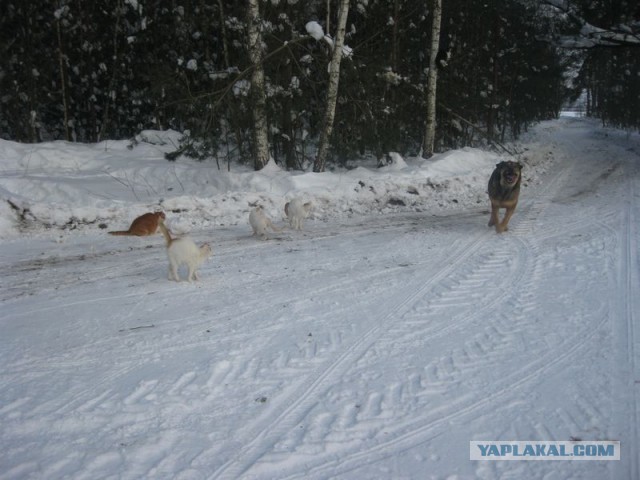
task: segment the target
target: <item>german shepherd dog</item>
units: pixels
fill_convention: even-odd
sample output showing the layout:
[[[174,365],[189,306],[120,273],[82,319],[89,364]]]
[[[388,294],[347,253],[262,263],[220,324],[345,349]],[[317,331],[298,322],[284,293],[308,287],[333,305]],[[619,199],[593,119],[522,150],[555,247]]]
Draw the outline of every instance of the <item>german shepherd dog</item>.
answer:
[[[509,221],[514,212],[518,202],[521,182],[521,171],[523,167],[519,162],[507,161],[503,161],[497,164],[489,180],[488,187],[488,192],[491,204],[491,214],[488,226],[495,226],[496,233],[501,233],[507,230]],[[499,208],[505,208],[506,212],[502,221],[499,220]]]

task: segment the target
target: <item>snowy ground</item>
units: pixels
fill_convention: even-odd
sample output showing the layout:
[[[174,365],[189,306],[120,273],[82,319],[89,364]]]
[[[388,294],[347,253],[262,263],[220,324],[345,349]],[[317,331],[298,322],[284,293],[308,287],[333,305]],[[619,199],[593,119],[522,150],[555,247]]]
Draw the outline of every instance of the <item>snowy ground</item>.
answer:
[[[471,479],[638,479],[640,363],[638,224],[640,217],[640,137],[605,128],[590,120],[566,118],[538,126],[521,145],[525,185],[509,232],[499,236],[487,227],[486,182],[498,155],[469,149],[446,154],[428,162],[408,159],[380,170],[363,168],[319,175],[283,172],[271,164],[265,172],[218,172],[210,164],[168,163],[160,157],[164,146],[142,142],[130,151],[122,141],[90,146],[58,143],[33,146],[0,141],[0,265],[0,479]],[[577,440],[621,440],[621,462],[471,462],[468,457],[470,440]],[[173,229],[212,243],[215,255],[202,267],[200,283],[170,283],[162,237],[110,237],[104,229],[124,229],[136,215],[162,207]],[[316,208],[303,233],[286,230],[263,242],[249,236],[248,203],[259,201],[279,223],[284,199],[297,196],[312,200]]]

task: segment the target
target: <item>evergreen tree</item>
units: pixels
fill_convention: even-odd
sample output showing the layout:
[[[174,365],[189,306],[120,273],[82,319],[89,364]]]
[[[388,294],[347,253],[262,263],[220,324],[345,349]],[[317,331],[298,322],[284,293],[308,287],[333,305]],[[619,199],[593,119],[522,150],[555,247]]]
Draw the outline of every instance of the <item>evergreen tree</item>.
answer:
[[[556,116],[568,93],[565,82],[572,57],[559,47],[589,31],[591,46],[574,82],[575,94],[583,89],[588,91],[590,112],[617,126],[638,126],[638,63],[634,41],[637,22],[631,0],[570,0],[571,11],[558,17],[556,2],[525,0],[518,2],[449,0],[443,4],[439,52],[429,47],[433,11],[427,3],[410,0],[351,0],[344,41],[351,54],[341,65],[333,131],[326,160],[343,164],[370,155],[383,164],[389,150],[416,156],[424,139],[427,79],[430,55],[438,54],[438,100],[436,112],[435,150],[501,141],[520,134],[532,122]],[[94,0],[55,0],[27,1],[7,0],[0,5],[0,138],[29,142],[58,139],[87,142],[131,138],[145,128],[176,129],[186,134],[176,151],[199,158],[232,159],[253,163],[255,98],[249,83],[255,70],[249,51],[246,4],[229,0]],[[308,168],[320,139],[330,82],[327,74],[332,52],[329,42],[310,37],[304,25],[315,20],[328,34],[335,33],[339,0],[313,0],[306,2],[261,1],[256,24],[261,35],[261,64],[264,76],[267,154],[287,168]],[[601,29],[582,28],[586,24]]]

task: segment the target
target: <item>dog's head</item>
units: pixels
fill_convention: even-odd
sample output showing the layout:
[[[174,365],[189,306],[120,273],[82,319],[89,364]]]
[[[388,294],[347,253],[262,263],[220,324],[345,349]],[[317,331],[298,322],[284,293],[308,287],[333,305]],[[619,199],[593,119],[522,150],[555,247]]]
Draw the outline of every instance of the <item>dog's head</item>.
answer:
[[[516,185],[520,180],[521,176],[522,165],[518,162],[508,161],[504,161],[497,164],[496,167],[500,173],[500,180],[501,184],[505,187],[512,187]]]

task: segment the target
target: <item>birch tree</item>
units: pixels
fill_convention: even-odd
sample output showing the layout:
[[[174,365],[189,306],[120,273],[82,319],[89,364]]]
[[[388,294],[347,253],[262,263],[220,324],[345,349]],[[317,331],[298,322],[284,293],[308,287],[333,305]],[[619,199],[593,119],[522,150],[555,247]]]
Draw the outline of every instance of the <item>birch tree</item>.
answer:
[[[253,141],[254,169],[261,170],[269,161],[268,127],[267,123],[266,104],[265,81],[263,64],[264,56],[262,44],[261,23],[259,0],[247,0],[247,20],[248,52],[252,68],[251,83],[251,92],[253,127],[252,131]]]
[[[69,106],[70,100],[67,86],[68,82],[65,60],[64,48],[62,39],[61,24],[60,18],[66,10],[66,7],[56,11],[54,15],[56,19],[55,21],[58,47],[58,62],[60,70],[60,76],[61,94],[63,109],[63,129],[65,140],[70,142],[71,138],[69,124]]]
[[[429,69],[427,81],[427,114],[425,134],[423,144],[423,158],[429,158],[433,155],[434,151],[436,124],[437,77],[438,77],[436,58],[439,50],[439,45],[442,11],[442,0],[432,0],[433,12],[431,34],[431,41],[429,61]]]
[[[349,9],[349,0],[340,0],[338,19],[338,26],[335,39],[333,52],[331,61],[329,65],[329,82],[326,99],[326,107],[317,155],[314,164],[314,172],[324,172],[327,155],[330,140],[333,129],[338,93],[340,70],[340,65],[343,54],[343,50],[346,26]]]

